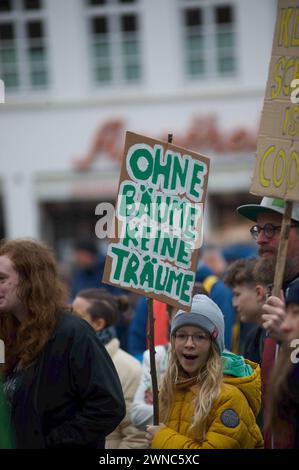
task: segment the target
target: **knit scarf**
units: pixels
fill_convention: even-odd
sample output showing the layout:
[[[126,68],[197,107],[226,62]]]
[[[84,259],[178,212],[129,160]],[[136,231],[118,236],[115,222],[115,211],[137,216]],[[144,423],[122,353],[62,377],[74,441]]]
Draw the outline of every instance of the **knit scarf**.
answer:
[[[193,386],[197,385],[199,382],[199,377],[195,376],[197,377],[189,377],[187,378],[179,377],[175,384],[177,389],[182,390],[187,388],[191,388]]]
[[[117,336],[115,327],[113,326],[109,326],[109,327],[102,329],[104,330],[96,331],[96,336],[99,338],[103,345],[104,345],[108,344],[111,340]]]

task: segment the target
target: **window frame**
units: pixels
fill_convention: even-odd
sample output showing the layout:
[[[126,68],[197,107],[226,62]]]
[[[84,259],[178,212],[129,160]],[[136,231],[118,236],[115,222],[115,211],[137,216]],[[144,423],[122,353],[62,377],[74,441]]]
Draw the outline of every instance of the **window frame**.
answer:
[[[238,23],[237,19],[238,11],[238,6],[236,0],[200,0],[177,0],[178,4],[178,10],[181,34],[182,68],[184,78],[191,82],[198,81],[207,81],[213,79],[231,79],[235,79],[239,77],[239,61],[238,56],[239,52],[238,43]],[[201,27],[202,33],[205,43],[203,47],[203,55],[206,66],[205,71],[201,74],[192,74],[189,69],[190,51],[187,44],[189,36],[188,33],[188,27],[185,23],[185,12],[191,8],[202,10],[203,16],[203,23]],[[219,30],[226,30],[226,25],[220,28],[214,17],[214,13],[217,7],[227,7],[231,7],[233,16],[232,27],[229,27],[229,31],[232,31],[234,36],[234,46],[230,48],[223,48],[223,50],[217,46],[217,37]],[[219,70],[220,56],[225,56],[225,52],[228,58],[232,53],[234,62],[234,68],[230,71],[221,73]]]
[[[34,10],[25,10],[23,7],[23,0],[11,0],[12,6],[12,11],[0,12],[0,24],[8,23],[13,25],[14,31],[14,49],[16,53],[16,62],[15,62],[18,80],[18,84],[15,88],[5,84],[7,93],[12,94],[19,94],[25,91],[32,93],[49,90],[51,85],[49,45],[49,39],[47,15],[47,0],[40,0],[41,8]],[[36,21],[42,23],[43,33],[40,39],[29,38],[27,34],[27,24]],[[44,51],[44,55],[43,60],[35,63],[30,60],[30,48],[33,44],[36,47],[43,47]],[[46,73],[46,82],[40,85],[34,85],[31,76],[33,72],[39,70]],[[7,68],[0,63],[0,77],[5,80],[3,75],[3,71]]]
[[[118,0],[110,0],[104,5],[94,6],[90,6],[88,0],[82,0],[85,16],[88,55],[91,80],[93,87],[99,89],[103,88],[108,89],[121,86],[127,88],[140,86],[143,82],[144,68],[142,49],[142,3],[140,0],[130,3],[119,3]],[[93,54],[93,48],[96,42],[96,36],[92,31],[92,18],[101,17],[101,16],[106,18],[108,22],[107,43],[111,51],[107,56],[107,62],[110,62],[110,68],[111,76],[110,80],[105,81],[101,81],[96,78],[96,63]],[[135,33],[124,33],[120,24],[122,16],[133,14],[137,19],[138,26]],[[127,55],[127,63],[122,50],[126,39],[130,38],[130,34],[135,40],[139,49],[138,53],[134,55]],[[130,65],[130,61],[132,66],[137,66],[139,75],[136,79],[128,80],[125,75],[126,67]]]

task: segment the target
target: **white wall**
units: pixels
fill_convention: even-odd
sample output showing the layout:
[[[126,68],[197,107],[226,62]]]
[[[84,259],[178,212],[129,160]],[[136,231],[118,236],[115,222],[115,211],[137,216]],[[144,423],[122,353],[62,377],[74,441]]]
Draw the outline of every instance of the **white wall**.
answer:
[[[49,36],[51,39],[50,46],[50,69],[52,72],[52,99],[62,101],[84,100],[88,92],[89,85],[88,76],[84,71],[88,70],[88,61],[85,28],[85,23],[83,20],[83,1],[65,0],[47,0],[48,25]]]

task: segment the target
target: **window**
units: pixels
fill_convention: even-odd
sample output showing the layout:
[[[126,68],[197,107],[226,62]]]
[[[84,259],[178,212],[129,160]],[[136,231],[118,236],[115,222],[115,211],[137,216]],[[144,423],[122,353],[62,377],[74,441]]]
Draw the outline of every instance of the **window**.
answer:
[[[179,0],[180,2],[183,26],[184,42],[184,54],[186,62],[186,71],[188,76],[192,78],[207,77],[214,75],[223,76],[230,76],[235,74],[236,70],[236,37],[235,28],[234,9],[233,5],[221,3],[212,0],[208,2],[195,0]]]
[[[34,89],[42,89],[47,87],[49,79],[48,75],[47,54],[46,34],[45,27],[45,17],[42,0],[1,0],[0,5],[0,76],[3,80],[5,84],[6,90]]]
[[[217,65],[217,70],[219,74],[231,73],[235,71],[235,34],[233,28],[234,19],[233,16],[233,10],[231,6],[219,6],[214,9],[214,18],[216,29],[215,28],[216,36],[216,43]]]
[[[139,6],[139,0],[85,0],[87,8],[88,26],[90,41],[92,72],[95,82],[100,85],[119,83],[135,83],[140,81],[141,77],[140,23]]]

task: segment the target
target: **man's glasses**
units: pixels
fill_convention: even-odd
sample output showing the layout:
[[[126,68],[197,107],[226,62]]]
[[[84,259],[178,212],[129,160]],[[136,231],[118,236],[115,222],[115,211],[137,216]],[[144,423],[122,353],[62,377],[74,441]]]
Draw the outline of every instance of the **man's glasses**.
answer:
[[[182,344],[188,343],[187,342],[189,337],[191,337],[192,341],[195,345],[198,345],[205,341],[209,339],[209,336],[205,334],[201,333],[202,334],[194,334],[180,333],[176,333],[175,336],[177,343]]]
[[[281,225],[274,225],[270,223],[268,223],[263,226],[255,225],[251,227],[250,232],[253,238],[253,239],[257,240],[258,237],[261,231],[263,231],[265,237],[269,240],[273,238],[277,231],[280,231],[281,227]],[[289,226],[292,227],[298,227],[298,225],[294,224],[293,224]]]

